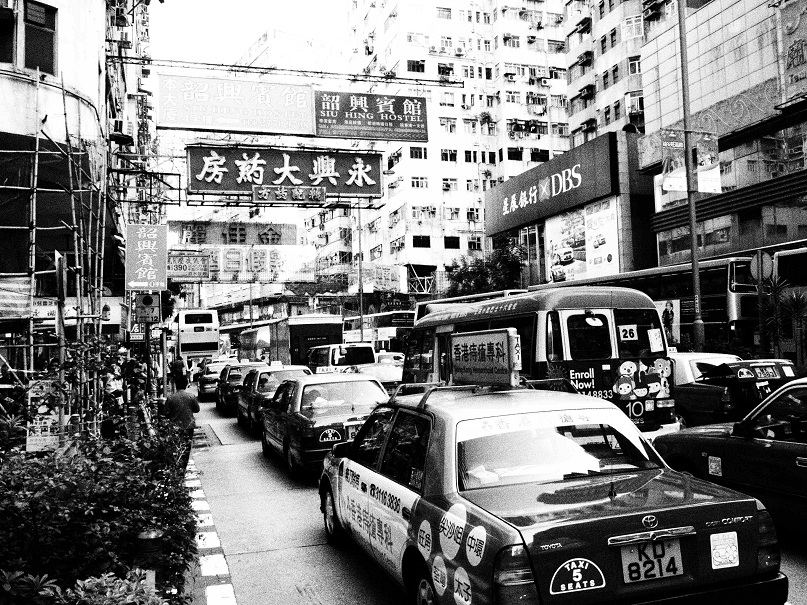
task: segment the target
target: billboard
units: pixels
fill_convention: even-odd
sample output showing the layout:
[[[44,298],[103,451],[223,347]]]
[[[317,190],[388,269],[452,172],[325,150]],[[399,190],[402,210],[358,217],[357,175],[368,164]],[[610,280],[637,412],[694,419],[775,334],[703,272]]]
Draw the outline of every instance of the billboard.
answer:
[[[390,140],[428,142],[426,103],[425,97],[369,94],[326,91],[315,91],[315,109],[316,135],[322,137],[377,140]]]
[[[126,290],[167,290],[167,243],[168,225],[148,225],[128,224],[126,228],[125,283]]]
[[[191,146],[187,148],[188,184],[188,193],[235,194],[245,194],[252,198],[255,186],[277,186],[288,193],[282,203],[291,205],[300,204],[324,204],[324,200],[310,199],[309,193],[324,187],[327,196],[362,197],[382,197],[381,173],[382,169],[381,154],[377,153],[237,146],[231,147]],[[277,199],[277,192],[272,191],[272,199]],[[298,188],[302,191],[299,195],[294,190]],[[274,203],[267,199],[268,204]]]
[[[167,267],[168,277],[177,282],[191,282],[206,281],[210,279],[210,257],[206,254],[191,252],[176,251],[170,250],[168,253],[168,263]]]
[[[313,92],[311,86],[272,83],[264,81],[253,81],[236,78],[215,78],[160,74],[157,100],[158,106],[156,121],[158,128],[236,132],[314,135],[313,111]]]
[[[617,199],[612,198],[593,203],[547,219],[545,223],[545,240],[547,279],[552,282],[560,282],[578,279],[611,275],[619,273],[617,206]]]
[[[549,161],[511,178],[485,193],[485,232],[489,236],[536,222],[587,202],[618,193],[618,187],[616,138],[614,133],[606,133]]]
[[[225,246],[190,246],[182,250],[172,250],[173,255],[189,255],[194,254],[203,255],[209,259],[209,279],[196,279],[192,281],[243,283],[315,282],[316,250],[313,246],[301,245],[227,245]]]

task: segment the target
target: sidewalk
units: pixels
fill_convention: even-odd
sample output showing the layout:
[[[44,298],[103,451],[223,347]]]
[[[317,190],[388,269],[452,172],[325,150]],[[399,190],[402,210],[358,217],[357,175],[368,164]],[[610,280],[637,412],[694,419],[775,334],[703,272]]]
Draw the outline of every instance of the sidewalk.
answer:
[[[186,485],[193,500],[193,507],[197,514],[197,536],[198,556],[191,564],[185,576],[185,594],[192,598],[188,601],[194,605],[237,605],[228,567],[214,523],[193,458],[193,450],[186,474]],[[194,439],[193,449],[207,446],[207,438],[202,427],[198,427]]]

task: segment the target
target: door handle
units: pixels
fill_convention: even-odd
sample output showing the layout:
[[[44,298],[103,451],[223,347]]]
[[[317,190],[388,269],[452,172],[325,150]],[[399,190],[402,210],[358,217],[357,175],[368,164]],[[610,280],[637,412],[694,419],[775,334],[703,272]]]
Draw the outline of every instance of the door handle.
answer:
[[[797,457],[796,460],[796,465],[800,467],[807,468],[807,458],[801,457]]]
[[[367,492],[367,484],[365,483],[361,483],[361,491],[363,492]]]
[[[411,517],[411,512],[409,508],[407,507],[402,507],[401,513],[404,520],[409,521]]]

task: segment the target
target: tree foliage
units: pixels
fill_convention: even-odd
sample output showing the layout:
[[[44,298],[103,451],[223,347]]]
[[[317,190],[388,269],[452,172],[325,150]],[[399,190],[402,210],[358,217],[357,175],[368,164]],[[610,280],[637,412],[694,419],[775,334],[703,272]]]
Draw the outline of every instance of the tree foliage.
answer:
[[[473,257],[463,256],[449,268],[449,286],[446,292],[446,296],[460,296],[521,287],[522,282],[521,275],[522,264],[526,256],[526,249],[517,243],[515,239],[502,237],[494,240],[494,250],[485,257]]]

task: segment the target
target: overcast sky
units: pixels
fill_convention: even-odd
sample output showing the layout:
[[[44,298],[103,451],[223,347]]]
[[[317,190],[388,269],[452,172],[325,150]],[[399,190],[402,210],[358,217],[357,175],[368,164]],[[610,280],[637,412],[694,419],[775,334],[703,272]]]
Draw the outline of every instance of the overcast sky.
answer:
[[[344,39],[346,33],[343,27],[333,27],[344,20],[347,0],[165,0],[164,2],[152,1],[149,7],[150,21],[150,47],[152,59],[164,59],[232,64],[267,30],[276,29],[308,39]]]

